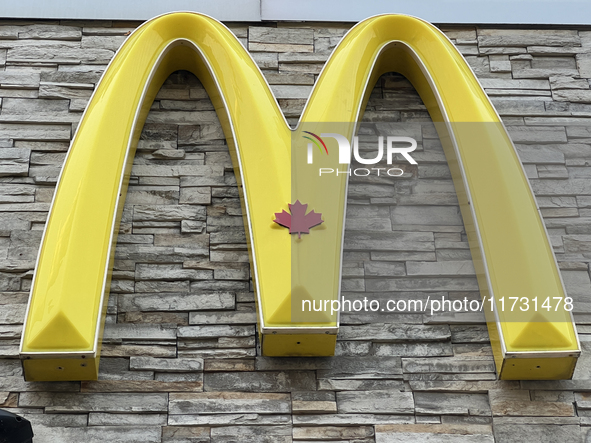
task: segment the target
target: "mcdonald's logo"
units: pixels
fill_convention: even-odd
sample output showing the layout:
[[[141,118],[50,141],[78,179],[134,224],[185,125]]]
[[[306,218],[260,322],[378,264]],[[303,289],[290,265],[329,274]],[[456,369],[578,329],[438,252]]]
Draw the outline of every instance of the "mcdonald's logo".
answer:
[[[301,141],[304,134],[338,133],[350,141],[376,79],[385,72],[400,72],[414,84],[437,126],[455,184],[483,299],[491,301],[487,319],[498,374],[501,379],[570,379],[580,350],[570,310],[562,303],[554,310],[511,312],[500,302],[514,296],[530,301],[566,296],[545,228],[515,149],[495,110],[465,60],[446,37],[431,24],[402,14],[372,17],[354,26],[335,50],[318,79],[296,130],[291,131],[259,69],[234,35],[218,21],[196,13],[172,13],[150,20],[133,32],[108,66],[83,116],[64,165],[45,230],[34,277],[20,351],[27,380],[85,380],[97,378],[103,325],[118,227],[137,140],[151,104],[162,83],[174,70],[191,70],[202,82],[215,106],[229,144],[240,189],[257,302],[260,341],[263,356],[331,356],[334,352],[338,328],[338,313],[320,312],[304,316],[294,308],[304,302],[339,300],[347,175],[342,173],[327,180],[307,164],[307,149],[291,149],[291,139]],[[322,217],[309,220],[309,235],[293,235],[273,219],[299,202],[304,207],[304,218],[313,210]],[[329,154],[313,158],[323,168],[339,167],[335,140],[324,139]]]

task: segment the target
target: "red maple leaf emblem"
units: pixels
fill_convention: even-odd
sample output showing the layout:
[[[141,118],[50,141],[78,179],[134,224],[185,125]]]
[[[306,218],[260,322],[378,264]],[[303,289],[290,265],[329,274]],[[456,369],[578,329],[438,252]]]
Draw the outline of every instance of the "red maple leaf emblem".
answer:
[[[298,199],[292,206],[292,204],[288,204],[291,214],[284,210],[280,213],[275,213],[276,217],[274,221],[280,225],[289,228],[290,235],[297,233],[300,239],[302,233],[309,234],[309,229],[324,222],[321,218],[322,213],[317,213],[313,210],[306,215],[308,204],[301,204]]]

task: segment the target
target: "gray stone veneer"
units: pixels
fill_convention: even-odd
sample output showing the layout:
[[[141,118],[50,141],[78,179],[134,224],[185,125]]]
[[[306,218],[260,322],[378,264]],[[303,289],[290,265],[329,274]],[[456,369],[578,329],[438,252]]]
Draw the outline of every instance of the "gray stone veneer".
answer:
[[[591,31],[568,29],[490,29],[471,26],[443,29],[469,61],[511,132],[544,216],[569,295],[575,299],[575,313],[583,351],[573,381],[540,382],[497,381],[486,327],[480,315],[344,314],[334,359],[276,359],[257,356],[254,303],[240,205],[228,149],[217,117],[203,87],[190,73],[175,73],[166,81],[153,104],[138,147],[118,241],[99,382],[24,383],[17,350],[37,252],[55,184],[70,141],[89,98],[107,63],[137,23],[2,21],[0,31],[0,407],[22,415],[33,423],[36,442],[231,442],[272,443],[333,441],[354,443],[435,442],[571,442],[584,440],[591,425],[591,126],[576,126],[591,121]],[[426,131],[419,134],[418,166],[407,167],[405,176],[396,180],[354,179],[350,187],[342,286],[345,297],[385,299],[440,297],[479,299],[479,292],[450,174],[439,141]],[[229,25],[260,65],[290,123],[295,123],[325,61],[350,25],[346,24],[270,23]],[[412,86],[403,77],[389,73],[378,81],[365,112],[364,121],[429,122],[429,115]]]

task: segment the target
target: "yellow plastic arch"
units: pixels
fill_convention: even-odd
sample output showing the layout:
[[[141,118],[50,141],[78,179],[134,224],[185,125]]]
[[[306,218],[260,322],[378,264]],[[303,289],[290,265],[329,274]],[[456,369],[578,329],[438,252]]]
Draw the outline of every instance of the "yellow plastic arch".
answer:
[[[346,180],[334,180],[329,191],[318,192],[318,177],[298,169],[292,177],[291,132],[263,76],[245,49],[227,28],[211,18],[195,13],[172,13],[147,21],[128,38],[108,67],[85,112],[63,168],[41,246],[21,346],[26,380],[89,380],[97,377],[101,338],[118,224],[137,141],[152,101],[165,79],[175,70],[186,69],[197,75],[212,99],[228,140],[243,196],[245,220],[258,303],[263,355],[332,355],[339,322],[334,318],[317,319],[314,323],[290,324],[290,299],[295,292],[306,294],[318,287],[330,292],[323,297],[334,300],[339,294],[342,239]],[[317,82],[300,122],[346,122],[343,133],[351,136],[376,79],[385,72],[397,71],[409,78],[420,94],[435,122],[446,122],[439,128],[456,186],[483,297],[518,294],[528,298],[565,295],[556,264],[538,209],[514,148],[493,107],[462,56],[441,32],[423,20],[401,15],[386,15],[367,19],[353,28],[336,48]],[[498,372],[502,378],[569,378],[580,349],[570,313],[564,310],[547,319],[543,313],[516,319],[497,309],[488,319]],[[339,202],[323,211],[325,225],[313,233],[317,240],[299,243],[271,221],[274,214],[293,202],[294,192],[313,209],[323,206],[328,198]],[[292,261],[302,256],[315,258],[325,271],[322,276],[293,273]]]

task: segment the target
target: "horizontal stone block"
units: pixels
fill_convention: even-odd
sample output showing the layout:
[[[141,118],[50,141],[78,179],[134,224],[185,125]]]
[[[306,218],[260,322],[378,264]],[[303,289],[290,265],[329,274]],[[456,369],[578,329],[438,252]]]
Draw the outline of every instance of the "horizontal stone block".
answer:
[[[591,251],[591,236],[587,235],[567,235],[563,237],[565,251],[571,253],[583,253]]]
[[[243,439],[253,443],[265,443],[269,442],[278,443],[292,443],[292,426],[229,426],[227,427],[213,427],[211,430],[211,441],[214,443],[229,443],[237,441],[239,439]]]
[[[308,54],[304,53],[279,53],[278,58],[279,62],[283,64],[297,63],[298,64],[302,63],[303,65],[314,63],[324,64],[328,60],[329,54],[321,53],[312,53]],[[305,69],[308,66],[304,66]]]
[[[494,443],[495,439],[492,434],[492,427],[489,425],[467,424],[418,424],[388,425],[380,425],[376,426],[375,431],[376,443],[401,443],[411,441],[418,443],[428,443],[438,441],[442,442],[467,443]]]
[[[161,426],[101,426],[79,427],[56,427],[34,426],[35,439],[42,441],[78,442],[93,443],[103,443],[106,441],[125,441],[131,443],[148,443],[161,441]]]
[[[206,280],[202,281],[196,281],[191,283],[191,292],[212,291],[233,291],[238,292],[243,291],[247,291],[249,287],[249,283],[245,281],[236,281],[230,280],[226,281],[222,280]],[[229,256],[223,257],[227,259],[222,261],[233,261],[227,258],[234,258],[234,254],[230,254]],[[248,262],[248,253],[245,253],[246,259],[235,260],[237,261]],[[213,253],[211,255],[212,260],[215,258]]]
[[[538,100],[529,100],[525,97],[521,99],[510,98],[512,99],[494,98],[493,96],[492,102],[499,115],[503,116],[542,115],[546,113],[546,108],[543,101]]]
[[[452,325],[450,326],[452,337],[452,343],[488,343],[489,339],[488,330],[486,326],[482,325]]]
[[[81,84],[59,83],[41,82],[39,88],[39,97],[51,99],[61,99],[82,100],[86,101],[91,97],[94,84]],[[79,117],[79,114],[73,113],[68,114],[75,123],[76,121],[75,117]]]
[[[565,179],[569,179],[569,173],[566,166],[560,165],[537,165],[538,178],[542,178]]]
[[[27,306],[24,304],[10,304],[6,305],[2,305],[0,309],[0,325],[7,325],[22,324],[24,321],[25,314]],[[9,277],[5,274],[0,274],[4,279]],[[8,285],[6,283],[2,286]]]
[[[515,145],[520,159],[524,164],[565,164],[565,157],[563,153],[551,146],[518,144]]]
[[[176,281],[139,281],[135,283],[135,290],[139,293],[160,293],[189,292],[190,281]]]
[[[344,250],[393,251],[434,251],[433,233],[416,233],[396,232],[392,233],[355,231],[345,233]]]
[[[445,275],[470,276],[476,275],[472,261],[456,261],[434,262],[414,262],[410,261],[406,263],[406,271],[409,276],[419,275],[426,276],[441,276]]]
[[[255,335],[255,330],[254,326],[219,326],[187,326],[178,328],[177,336],[180,338],[200,338],[198,339],[214,337],[247,337]]]
[[[203,391],[203,385],[202,381],[181,381],[177,380],[171,381],[153,380],[149,379],[141,380],[126,380],[105,380],[82,382],[81,387],[81,392],[86,393],[111,392],[113,393],[132,392],[145,392],[149,393],[160,392],[166,393],[171,392],[198,392]],[[141,374],[148,374],[148,371],[142,371]],[[133,358],[152,358],[150,357],[132,357]]]
[[[273,27],[262,27],[250,26],[248,36],[249,42],[286,44],[294,44],[309,45],[313,44],[314,30],[309,28],[287,28],[281,27],[277,28]]]
[[[75,63],[86,62],[84,63],[106,64],[113,58],[114,52],[108,49],[88,48],[77,48],[64,43],[48,44],[23,45],[14,47],[8,50],[7,57],[7,61],[16,62],[32,62]]]
[[[441,225],[461,225],[463,224],[459,208],[446,206],[428,206],[423,207],[411,206],[398,206],[392,209],[392,225],[403,224]]]
[[[194,325],[224,324],[254,324],[257,320],[256,312],[242,311],[231,311],[223,312],[210,311],[205,313],[195,312],[189,313],[189,324]]]
[[[484,78],[479,80],[485,89],[508,89],[516,91],[521,90],[550,90],[550,84],[548,80],[522,79],[511,79],[489,78]]]
[[[561,68],[557,67],[555,68],[529,68],[523,69],[517,68],[512,71],[513,78],[520,79],[543,79],[548,78],[552,76],[578,76],[578,71],[573,68]]]
[[[375,413],[398,414],[414,414],[414,407],[413,394],[410,392],[388,391],[357,391],[353,392],[337,392],[337,401],[339,413]]]
[[[169,415],[168,422],[169,426],[173,426],[177,429],[183,429],[179,426],[227,426],[250,425],[268,426],[273,425],[286,425],[291,424],[291,415],[287,414],[266,414],[246,413],[230,414],[225,413],[203,414],[198,413],[185,415]]]
[[[50,382],[28,383],[27,384],[21,374],[17,375],[15,371],[8,368],[2,372],[13,373],[16,375],[8,375],[0,378],[0,392],[20,392],[21,394],[25,392],[42,392],[49,397],[57,393],[72,392],[78,392],[79,388],[76,383],[68,382]],[[18,358],[18,344],[17,347],[17,355],[13,356],[9,358]]]
[[[235,301],[234,294],[227,292],[218,292],[214,293],[181,293],[159,294],[123,294],[118,297],[118,308],[120,312],[139,311],[188,311],[218,309],[234,309],[235,305]]]
[[[164,383],[168,383],[175,384],[173,383],[188,385],[186,386],[197,385],[201,385],[200,389],[179,389],[178,392],[189,391],[201,391],[203,383],[203,374],[200,372],[189,372],[191,373],[183,372],[179,373],[169,372],[156,372],[155,375],[155,380]],[[172,391],[176,390],[173,386]]]
[[[215,111],[199,110],[201,111],[182,111],[160,110],[161,111],[150,112],[146,119],[146,123],[167,124],[198,124],[202,123],[207,124],[214,124],[219,125],[219,121]],[[167,98],[177,98],[168,96]],[[161,95],[160,98],[164,98]]]
[[[314,85],[314,77],[308,74],[288,73],[278,73],[267,71],[263,73],[264,75],[270,85]]]
[[[190,205],[135,205],[133,208],[133,221],[179,221],[187,219],[190,220],[205,220],[206,214],[206,207]]]
[[[158,323],[163,324],[168,323],[178,325],[188,325],[188,313],[184,312],[151,312],[131,311],[125,312],[125,323],[149,323],[156,324]]]
[[[4,120],[6,116],[19,116],[17,118],[23,120],[30,120],[34,121],[35,117],[44,117],[48,115],[53,115],[61,113],[68,113],[69,103],[67,100],[30,99],[10,98],[5,98],[2,103],[2,116]]]
[[[0,184],[0,203],[29,203],[35,201],[35,196],[36,190],[34,186],[30,185],[6,184]],[[0,164],[0,169],[3,167],[1,162]],[[28,171],[28,165],[27,168]]]
[[[162,187],[154,186],[131,186],[128,190],[125,203],[129,205],[174,205],[179,203],[179,188],[160,186]]]
[[[534,144],[543,143],[563,143],[567,141],[565,129],[563,127],[523,126],[508,126],[507,129],[514,143]]]
[[[478,284],[475,278],[462,277],[450,278],[409,278],[373,279],[366,280],[365,287],[366,291],[380,292],[401,291],[475,291],[479,290]]]
[[[574,425],[532,425],[510,424],[494,424],[494,430],[495,442],[500,443],[508,443],[522,440],[525,441],[579,441],[581,436],[580,426]]]
[[[52,40],[70,40],[75,41],[81,39],[82,33],[80,27],[46,24],[33,24],[19,27],[18,28],[18,39],[30,39],[41,40],[45,39]]]
[[[167,414],[117,414],[95,413],[90,413],[88,417],[88,425],[91,426],[162,426],[167,424]]]
[[[171,415],[184,414],[289,414],[291,411],[291,403],[289,394],[265,393],[212,392],[205,393],[189,394],[181,393],[171,393],[169,396],[169,412]]]
[[[92,24],[97,26],[83,26],[83,35],[118,35],[125,36],[129,34],[134,31],[135,27],[109,27],[109,23],[105,26],[99,26],[100,22],[93,21]]]
[[[20,339],[22,331],[22,326],[18,325],[0,325],[0,339],[8,339],[6,340],[15,339]]]
[[[571,77],[559,76],[554,76],[549,79],[552,91],[558,90],[567,89],[589,90],[589,82],[583,79],[575,79]]]
[[[189,234],[174,234],[156,234],[154,237],[154,245],[158,247],[173,247],[187,249],[207,249],[209,245],[209,235]]]
[[[203,259],[208,256],[209,251],[207,248],[195,246],[196,247],[157,247],[142,245],[122,245],[116,249],[116,259],[121,261],[128,260],[143,261],[153,263],[163,263],[180,262],[187,259]],[[156,228],[144,228],[153,233]],[[167,233],[175,227],[166,227]],[[138,227],[135,231],[143,232]]]
[[[147,356],[159,358],[172,358],[176,356],[177,348],[172,341],[165,345],[157,345],[150,341],[145,341],[145,344],[119,344],[118,340],[114,339],[113,341],[118,344],[108,344],[106,340],[102,347],[101,354],[104,357],[119,357],[142,356]]]
[[[133,394],[129,393],[121,394],[117,393],[109,394],[75,394],[35,392],[26,392],[20,394],[19,403],[20,407],[45,407],[47,412],[132,412],[136,413],[159,412],[167,412],[168,402],[167,395],[163,394]]]
[[[38,152],[34,151],[31,153],[30,162],[31,166],[47,166],[60,167],[60,169],[63,164],[66,156],[66,154],[61,152],[56,153],[46,152]]]
[[[201,221],[181,220],[181,233],[203,233],[205,230],[205,222]]]
[[[521,67],[522,63],[525,68],[530,65],[534,69],[575,69],[576,65],[575,58],[571,56],[560,55],[555,53],[550,56],[544,56],[532,57],[529,63],[527,62],[521,62],[515,61],[515,67]]]
[[[566,417],[575,415],[572,402],[570,403],[555,401],[532,401],[530,395],[530,391],[524,390],[512,390],[508,391],[500,390],[492,390],[489,392],[490,404],[493,416],[537,416]]]
[[[298,401],[294,400],[292,403],[292,414],[314,414],[333,413],[337,413],[337,407],[336,402],[332,401]]]
[[[254,363],[254,359],[223,359],[218,360],[214,359],[205,359],[204,362],[204,371],[210,372],[229,371],[255,371]]]
[[[459,380],[455,381],[443,380],[426,381],[420,380],[411,380],[409,383],[413,391],[430,391],[453,392],[471,392],[485,394],[489,391],[494,389],[513,390],[520,388],[519,381],[479,380]]]
[[[180,193],[180,198],[179,203],[184,204],[202,204],[207,205],[211,204],[211,188],[207,187],[189,188],[182,187]]]
[[[309,441],[322,440],[327,441],[338,440],[342,441],[347,440],[353,440],[369,438],[374,436],[373,426],[353,427],[342,426],[308,427],[303,426],[294,428],[293,433],[293,438],[297,440],[304,440]]]
[[[136,281],[139,280],[198,280],[213,278],[213,272],[209,270],[205,270],[189,269],[183,268],[182,264],[137,264],[136,268],[135,277]]]
[[[0,37],[1,39],[12,40],[17,40],[18,38],[18,33],[20,29],[18,26],[13,26],[5,25],[0,28]]]
[[[371,251],[371,260],[380,261],[393,261],[395,262],[411,260],[432,261],[436,260],[435,252],[428,252],[394,251],[390,252],[376,251]]]
[[[417,414],[458,415],[491,415],[491,410],[488,401],[488,396],[485,394],[471,393],[458,393],[418,392],[414,392],[415,405]]]
[[[191,176],[181,177],[181,187],[225,187],[229,186],[233,187],[238,186],[234,174],[226,174],[221,176]]]
[[[21,284],[21,280],[19,276],[9,274],[0,272],[0,291],[19,291]],[[9,312],[4,316],[7,322],[13,321],[8,316],[12,314]],[[18,319],[17,322],[21,324],[24,320],[23,319]]]
[[[431,357],[452,356],[454,354],[451,343],[444,343],[434,342],[424,343],[418,342],[416,343],[374,343],[372,346],[372,354],[378,356],[420,357]]]
[[[591,90],[587,89],[586,90],[576,89],[560,89],[552,92],[552,97],[555,101],[559,101],[575,103],[591,103]]]
[[[36,426],[53,427],[85,427],[88,423],[88,416],[85,414],[42,414],[40,410],[20,408],[23,410],[17,413],[31,422],[34,429]]]
[[[315,51],[313,45],[284,44],[257,43],[249,43],[248,48],[253,53],[258,51],[263,52],[290,53],[311,53]]]
[[[405,268],[402,263],[384,262],[365,262],[361,275],[372,276],[402,276],[406,275]]]
[[[352,180],[348,188],[348,198],[351,199],[376,198],[386,198],[394,196],[394,187],[392,186],[381,185],[365,184],[354,183]]]
[[[195,165],[170,165],[136,165],[133,166],[131,174],[133,176],[177,177],[184,176],[222,176],[224,172],[223,168],[219,166]]]
[[[449,373],[453,374],[466,373],[485,373],[489,372],[494,373],[495,369],[492,357],[443,357],[439,358],[404,358],[402,362],[403,364],[403,369],[405,373]]]
[[[277,99],[308,99],[309,96],[312,90],[312,86],[302,85],[272,85],[271,89]]]
[[[572,179],[568,180],[531,180],[530,182],[533,190],[536,195],[547,196],[551,196],[558,195],[556,196],[591,195],[591,181],[583,179]]]
[[[294,425],[301,426],[361,426],[367,425],[372,426],[378,424],[413,423],[414,423],[414,416],[404,415],[380,414],[335,414],[307,415],[293,415],[293,421]]]
[[[0,148],[0,177],[5,176],[24,176],[28,175],[30,153],[30,149],[18,148]]]
[[[337,341],[335,352],[335,356],[365,356],[369,354],[371,347],[371,342],[367,341]],[[347,321],[341,317],[342,323]]]
[[[309,74],[319,75],[322,71],[324,64],[316,62],[305,63],[291,62],[279,64],[279,68],[280,72],[292,73]],[[306,53],[299,53],[301,55],[309,55]],[[295,125],[295,122],[289,124]],[[290,55],[297,54],[297,53],[293,53]]]
[[[451,336],[450,328],[446,325],[415,325],[393,324],[381,324],[377,323],[368,325],[341,326],[339,330],[339,339],[344,340],[362,340],[383,341],[395,342],[400,341],[443,341],[448,340]]]
[[[131,357],[130,362],[130,369],[135,370],[150,370],[162,372],[182,372],[203,371],[203,359],[159,359],[148,357]]]
[[[128,324],[111,324],[107,323],[105,326],[104,335],[104,339],[123,339],[146,340],[163,340],[176,339],[176,328],[172,328],[159,325],[150,325],[146,324],[142,325]]]
[[[92,48],[107,49],[113,51],[117,51],[125,41],[127,37],[123,35],[102,35],[98,36],[88,35],[84,35],[81,39],[81,48]]]
[[[4,71],[0,72],[0,85],[3,87],[12,87],[17,86],[24,89],[34,89],[39,87],[40,79],[40,72],[22,70],[18,72]]]
[[[40,79],[43,84],[48,85],[61,85],[67,88],[70,87],[74,87],[77,85],[84,85],[81,89],[93,89],[94,85],[99,81],[104,71],[104,67],[98,65],[92,66],[86,65],[89,69],[85,71],[65,71],[61,70],[55,71],[42,71]],[[82,100],[84,97],[78,97],[81,101],[78,103],[87,102],[87,100]],[[71,102],[70,104],[70,110],[74,110]],[[73,107],[76,108],[77,104]]]
[[[0,138],[6,138],[18,140],[31,140],[38,141],[43,140],[70,141],[71,133],[72,132],[71,125],[43,125],[31,124],[9,123],[0,123]],[[4,151],[5,147],[1,150]]]
[[[455,195],[455,189],[452,180],[424,179],[414,183],[412,191],[415,194],[421,195],[425,198],[441,199],[441,195],[451,194]],[[409,204],[425,204],[424,200],[423,202],[412,202]],[[443,155],[441,161],[445,161]],[[418,158],[416,158],[418,162],[422,161]],[[435,200],[434,204],[438,200]]]
[[[125,358],[114,358],[101,355],[101,360],[99,372],[100,381],[120,381],[125,380],[140,381],[154,380],[154,372],[150,371],[129,371],[129,357],[125,355]]]
[[[316,379],[314,373],[310,371],[292,372],[260,372],[255,372],[205,373],[204,379],[206,390],[212,391],[229,390],[233,391],[276,392],[286,392],[306,390],[313,390],[316,386]]]
[[[491,46],[558,46],[580,45],[580,39],[575,30],[544,30],[522,29],[518,30],[514,29],[478,29],[478,41],[479,45],[484,47]]]
[[[278,69],[278,54],[271,52],[254,52],[250,55],[252,55],[253,59],[260,69]]]

